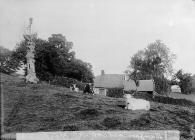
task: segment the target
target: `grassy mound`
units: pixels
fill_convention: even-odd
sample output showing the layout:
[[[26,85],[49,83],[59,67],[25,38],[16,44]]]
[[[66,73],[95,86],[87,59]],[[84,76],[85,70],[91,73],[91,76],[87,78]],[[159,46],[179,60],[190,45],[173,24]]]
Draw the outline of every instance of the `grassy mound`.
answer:
[[[16,77],[5,75],[1,75],[2,92],[3,102],[3,113],[2,117],[4,124],[4,133],[19,132],[55,131],[66,131],[89,130],[149,130],[176,129],[181,131],[181,140],[192,138],[189,131],[189,127],[195,120],[195,105],[184,100],[185,104],[180,103],[175,103],[170,98],[170,102],[164,101],[154,100],[146,94],[139,97],[140,98],[146,98],[151,101],[151,111],[136,111],[126,110],[119,106],[124,106],[124,100],[120,98],[113,98],[94,95],[84,95],[81,93],[70,92],[67,88],[46,84],[26,84]],[[166,101],[166,98],[162,99]]]

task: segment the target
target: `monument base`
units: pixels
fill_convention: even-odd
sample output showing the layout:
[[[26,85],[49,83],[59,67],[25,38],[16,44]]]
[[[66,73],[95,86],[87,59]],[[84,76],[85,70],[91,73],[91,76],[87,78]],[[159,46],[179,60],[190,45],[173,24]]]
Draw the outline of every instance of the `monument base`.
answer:
[[[176,130],[158,130],[138,131],[124,131],[126,130],[120,131],[100,131],[96,130],[98,131],[70,131],[46,132],[42,132],[22,133],[16,133],[16,140],[128,140],[126,139],[131,140],[179,140],[180,138],[180,131]]]
[[[39,80],[36,76],[35,74],[28,74],[26,77],[26,82],[34,83],[38,83],[39,81]]]

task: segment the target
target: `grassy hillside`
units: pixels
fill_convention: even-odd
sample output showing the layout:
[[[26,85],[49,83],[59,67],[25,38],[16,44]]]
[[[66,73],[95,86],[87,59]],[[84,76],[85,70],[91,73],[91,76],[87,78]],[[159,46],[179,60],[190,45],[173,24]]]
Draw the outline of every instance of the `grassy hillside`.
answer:
[[[124,105],[123,99],[89,95],[85,95],[81,93],[70,92],[69,89],[52,85],[44,84],[26,84],[21,80],[16,77],[1,74],[1,91],[3,99],[3,112],[2,116],[4,121],[4,133],[21,132],[51,131],[61,131],[84,130],[146,130],[150,129],[155,130],[170,129],[168,130],[176,129],[181,131],[181,139],[190,139],[191,137],[189,127],[195,120],[195,103],[185,100],[180,101],[176,99],[167,99],[171,102],[164,102],[164,99],[151,100],[151,98],[147,97],[151,102],[151,111],[133,111],[122,108]],[[180,104],[182,101],[182,107]]]

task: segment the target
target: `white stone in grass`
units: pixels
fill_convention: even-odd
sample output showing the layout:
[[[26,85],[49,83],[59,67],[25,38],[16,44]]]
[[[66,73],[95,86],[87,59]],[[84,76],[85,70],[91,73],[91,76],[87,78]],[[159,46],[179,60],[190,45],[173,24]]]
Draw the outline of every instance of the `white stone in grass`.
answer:
[[[150,108],[150,102],[146,100],[142,99],[139,99],[133,98],[133,96],[129,94],[125,94],[124,96],[126,104],[126,105],[125,109],[136,110],[149,110]]]

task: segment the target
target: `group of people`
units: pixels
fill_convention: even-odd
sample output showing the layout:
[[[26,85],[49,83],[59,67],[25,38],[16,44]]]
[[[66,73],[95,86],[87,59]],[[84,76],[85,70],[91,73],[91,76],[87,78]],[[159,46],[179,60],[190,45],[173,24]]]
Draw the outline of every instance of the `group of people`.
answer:
[[[86,84],[84,88],[83,93],[90,94],[94,94],[93,85],[94,84]]]
[[[88,94],[94,94],[93,85],[94,84],[91,84],[87,83],[84,88],[83,93]],[[76,84],[72,84],[70,87],[71,92],[72,91],[79,92],[79,89]]]
[[[79,92],[79,88],[75,85],[77,84],[72,84],[70,87],[71,92],[72,91]]]

